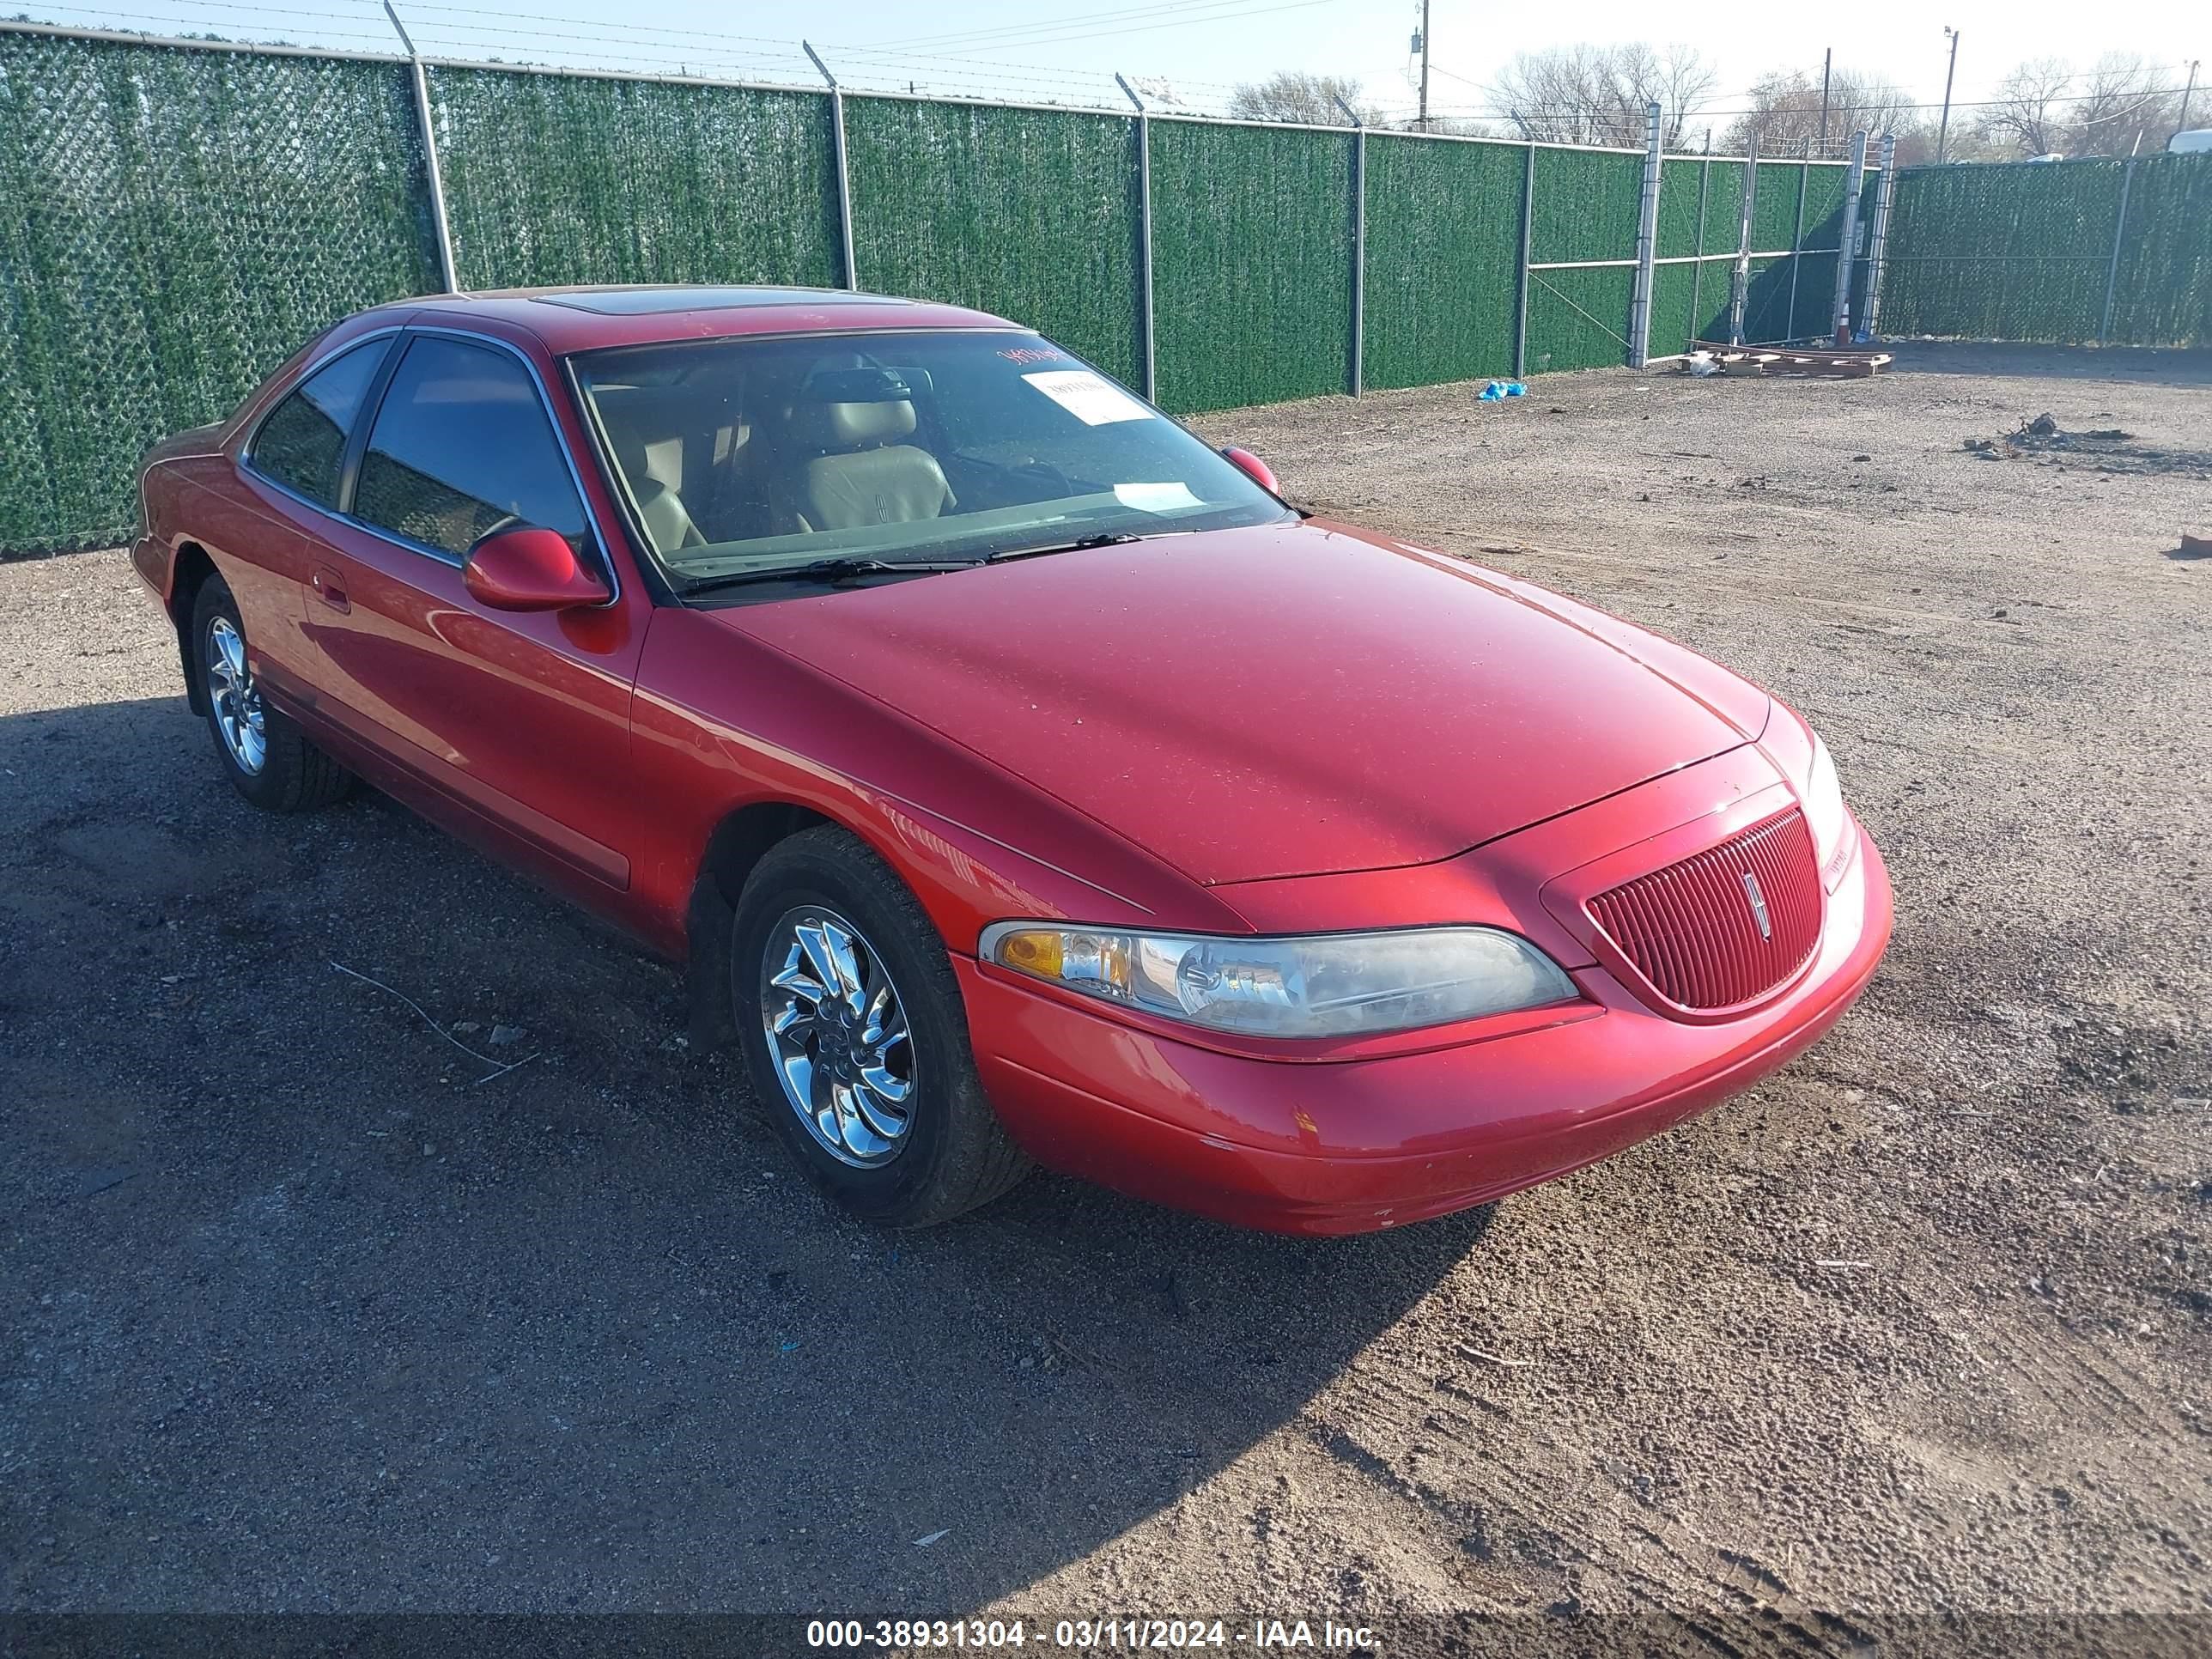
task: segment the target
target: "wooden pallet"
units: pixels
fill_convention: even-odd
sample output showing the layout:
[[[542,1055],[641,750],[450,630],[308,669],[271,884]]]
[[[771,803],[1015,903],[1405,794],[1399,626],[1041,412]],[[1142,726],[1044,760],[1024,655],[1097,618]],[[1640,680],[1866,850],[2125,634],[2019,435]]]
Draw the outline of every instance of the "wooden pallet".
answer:
[[[1869,378],[1893,361],[1891,353],[1826,348],[1779,348],[1734,346],[1698,341],[1690,349],[1710,353],[1723,374],[1734,375],[1794,375],[1832,378]]]

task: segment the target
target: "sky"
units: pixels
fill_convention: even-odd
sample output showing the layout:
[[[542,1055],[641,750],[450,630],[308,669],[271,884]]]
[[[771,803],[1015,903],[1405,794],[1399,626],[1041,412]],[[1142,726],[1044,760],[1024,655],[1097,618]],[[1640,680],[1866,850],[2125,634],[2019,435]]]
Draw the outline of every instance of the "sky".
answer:
[[[1168,79],[1193,108],[1218,110],[1233,86],[1282,70],[1316,70],[1358,77],[1370,101],[1395,114],[1413,110],[1412,39],[1420,0],[1062,0],[1054,7],[1028,0],[754,0],[740,6],[727,0],[393,0],[423,52],[640,70],[678,68],[728,78],[805,82],[813,72],[795,43],[805,35],[847,83],[1018,100],[1111,105],[1120,99],[1111,73]],[[1431,100],[1437,113],[1480,113],[1482,88],[1516,52],[1582,41],[1685,41],[1717,63],[1721,78],[1706,108],[1724,118],[1759,75],[1789,65],[1818,75],[1825,47],[1834,46],[1838,65],[1881,76],[1931,105],[1943,96],[1948,22],[1961,32],[1954,99],[1969,106],[2021,59],[2052,55],[2084,68],[2106,51],[2138,52],[2181,85],[2191,58],[2212,58],[2212,7],[2199,0],[2123,0],[2111,7],[2033,0],[1857,0],[1849,8],[1778,5],[1769,0],[1704,0],[1672,27],[1664,9],[1618,0],[1581,0],[1571,9],[1432,0]],[[387,52],[395,42],[379,0],[119,0],[113,5],[0,0],[44,21],[168,33],[201,32]],[[2212,93],[2203,92],[2199,76],[2203,124],[2212,124]]]

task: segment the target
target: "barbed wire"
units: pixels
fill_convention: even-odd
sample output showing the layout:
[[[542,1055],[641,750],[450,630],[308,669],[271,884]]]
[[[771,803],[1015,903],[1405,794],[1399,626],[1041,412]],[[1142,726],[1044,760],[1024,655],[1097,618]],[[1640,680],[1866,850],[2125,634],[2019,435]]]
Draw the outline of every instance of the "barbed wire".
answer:
[[[601,20],[557,15],[526,18],[483,6],[408,0],[404,12],[418,45],[459,60],[553,68],[635,65],[689,78],[749,80],[812,89],[820,80],[796,41],[661,24],[595,27]],[[889,89],[1116,112],[1126,105],[1108,70],[1088,70],[915,50],[915,46],[1041,29],[1066,29],[1095,19],[1142,19],[1173,13],[1170,21],[1064,36],[1071,40],[1328,4],[1329,0],[1171,0],[1135,8],[1077,14],[1043,22],[915,37],[877,46],[822,44],[842,82],[855,91]],[[360,10],[264,4],[253,0],[173,0],[180,10],[127,10],[98,4],[55,3],[39,9],[64,15],[64,27],[94,27],[105,19],[167,25],[180,31],[210,31],[205,12],[281,21],[244,25],[250,31],[398,47],[379,0],[354,0]],[[1484,103],[1430,104],[1429,125],[1480,124],[1507,139],[1530,130],[1574,134],[1566,141],[1633,150],[1644,146],[1644,124],[1612,106],[1551,106],[1528,112],[1525,128],[1493,86],[1431,61],[1432,70],[1489,95]],[[1676,140],[1743,119],[1803,119],[1810,108],[1746,102],[1738,107],[1712,107],[1702,100],[1682,110],[1668,110],[1665,121]],[[1229,105],[1242,87],[1171,73],[1139,76],[1171,91],[1160,112],[1201,113]],[[1832,106],[1837,120],[1866,121],[1877,131],[1899,117],[1945,108],[1940,102],[1860,99]],[[2163,85],[2125,90],[2135,101],[2123,109],[2058,122],[2075,130],[2125,121],[2187,88]],[[1378,125],[1419,128],[1422,118],[1409,98],[1367,99]],[[2005,96],[1949,100],[1952,113],[2013,107],[2032,100]],[[1848,151],[1849,132],[1810,145],[1824,160]],[[2063,76],[2054,86],[2097,81],[2109,71],[2087,70]],[[1025,35],[1010,46],[1060,44]],[[237,39],[236,45],[302,44]],[[2153,64],[2148,70],[2181,70],[2185,64]],[[2082,101],[2052,91],[2048,102]],[[535,63],[538,56],[585,63]],[[500,20],[495,23],[448,21],[470,17]],[[969,51],[1001,50],[980,41]]]
[[[441,16],[427,22],[410,21],[410,33],[418,46],[436,56],[546,67],[635,66],[694,78],[749,79],[811,88],[820,86],[819,77],[798,43],[649,25],[620,33],[594,31],[585,19],[543,19],[583,27],[547,29],[539,20],[511,19],[502,27],[451,21]],[[1112,111],[1127,107],[1109,72],[905,53],[823,44],[842,81],[854,90],[909,90]],[[252,0],[179,0],[190,11],[243,15],[257,21],[239,25],[173,10],[128,9],[62,2],[40,6],[66,27],[96,27],[112,21],[122,25],[164,25],[175,33],[215,33],[238,44],[301,44],[302,38],[398,48],[398,41],[373,0],[365,14],[334,12],[313,7],[257,4]],[[1196,112],[1228,104],[1237,88],[1176,74],[1136,78],[1167,85],[1174,96],[1169,107]],[[506,17],[484,7],[413,5],[407,9],[482,17]],[[380,26],[368,30],[343,26],[373,21]],[[675,37],[669,40],[639,38],[656,34]]]

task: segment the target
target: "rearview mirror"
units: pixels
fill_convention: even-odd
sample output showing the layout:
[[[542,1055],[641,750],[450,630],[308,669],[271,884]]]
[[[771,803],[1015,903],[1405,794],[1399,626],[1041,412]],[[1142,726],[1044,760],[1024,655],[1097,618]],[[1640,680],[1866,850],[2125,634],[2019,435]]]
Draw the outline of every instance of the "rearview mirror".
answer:
[[[611,594],[605,583],[582,568],[568,540],[549,529],[523,525],[483,538],[472,549],[462,570],[465,589],[477,602],[491,609],[514,611],[550,611],[605,604]]]
[[[1279,494],[1279,482],[1272,470],[1255,454],[1240,447],[1224,446],[1219,453],[1262,488],[1273,494]]]

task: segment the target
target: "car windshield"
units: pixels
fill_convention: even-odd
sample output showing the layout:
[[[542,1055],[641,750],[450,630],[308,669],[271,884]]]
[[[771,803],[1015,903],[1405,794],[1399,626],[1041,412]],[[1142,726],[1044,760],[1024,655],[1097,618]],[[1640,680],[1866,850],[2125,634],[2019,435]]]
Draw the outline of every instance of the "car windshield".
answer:
[[[963,562],[1084,543],[1274,522],[1294,515],[1237,468],[1178,425],[1067,353],[1029,333],[974,331],[690,342],[600,350],[575,358],[578,380],[652,553],[681,590],[830,560],[895,565]]]

